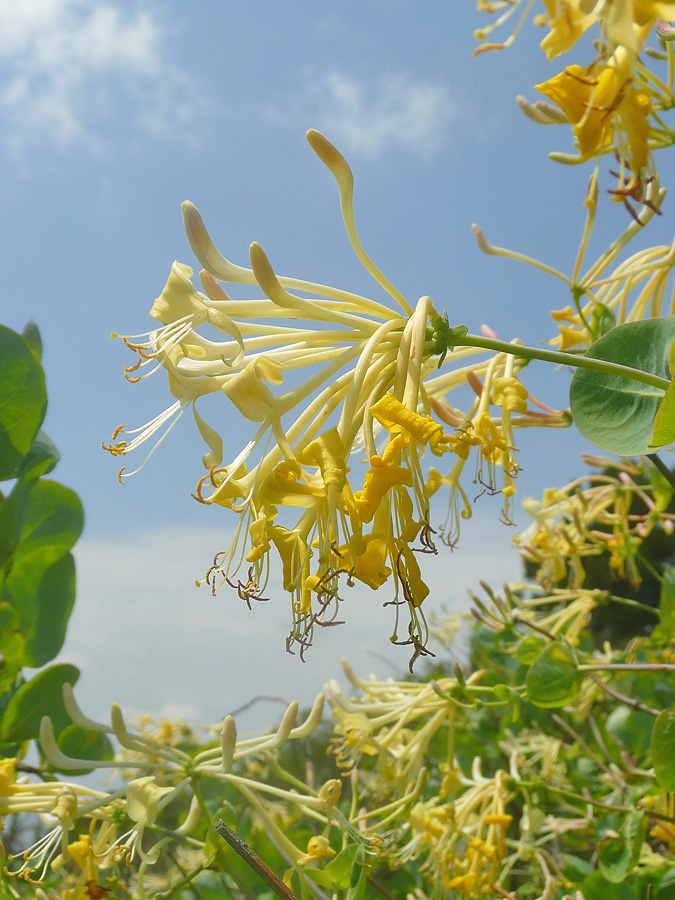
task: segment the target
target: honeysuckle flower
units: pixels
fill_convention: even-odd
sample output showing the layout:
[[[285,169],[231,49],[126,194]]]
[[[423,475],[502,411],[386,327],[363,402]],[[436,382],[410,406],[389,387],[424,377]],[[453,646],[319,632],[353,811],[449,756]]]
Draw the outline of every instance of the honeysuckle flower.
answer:
[[[572,124],[581,159],[585,160],[602,154],[613,148],[628,168],[631,174],[626,184],[621,186],[628,196],[640,181],[642,172],[648,161],[647,141],[652,103],[648,91],[634,86],[626,51],[620,46],[608,60],[599,60],[584,68],[577,65],[568,66],[562,72],[536,87],[542,93],[559,106]]]
[[[161,809],[173,800],[187,785],[187,779],[182,780],[175,786],[164,786],[158,783],[154,774],[133,779],[126,785],[126,815],[134,823],[133,827],[125,832],[116,839],[115,846],[123,849],[128,856],[128,862],[131,863],[137,854],[144,862],[154,863],[158,860],[160,843],[148,851],[143,849],[142,842],[145,829],[153,825]]]
[[[5,875],[20,877],[33,884],[40,883],[56,863],[56,859],[68,859],[68,840],[75,821],[81,814],[97,807],[109,799],[106,792],[93,790],[81,785],[58,782],[33,783],[26,780],[8,787],[8,795],[4,793],[0,799],[0,808],[5,813],[25,813],[48,814],[47,819],[52,823],[56,820],[55,826],[20,854],[21,863],[16,868],[15,861],[18,857],[10,857],[4,869]]]
[[[331,848],[327,836],[319,835],[309,839],[306,853],[301,856],[297,861],[298,865],[302,866],[308,863],[329,859],[335,855],[335,851]]]
[[[358,581],[376,590],[393,581],[395,618],[393,640],[413,647],[413,660],[425,652],[428,633],[422,606],[428,592],[415,553],[434,551],[429,498],[444,482],[457,492],[461,464],[444,481],[424,473],[425,456],[467,459],[469,446],[478,447],[476,480],[491,491],[503,489],[507,504],[515,492],[516,463],[513,428],[525,424],[544,424],[545,416],[531,411],[512,356],[486,362],[484,349],[464,346],[427,296],[412,306],[370,260],[360,242],[353,219],[353,176],[344,158],[320,133],[308,132],[309,143],[336,179],[347,236],[357,256],[395,307],[350,292],[277,274],[259,244],[250,245],[250,269],[230,263],[215,247],[195,207],[184,203],[184,219],[189,241],[202,267],[202,292],[192,285],[190,267],[175,262],[165,287],[150,313],[162,326],[145,335],[123,338],[139,359],[126,373],[133,382],[161,367],[167,372],[176,403],[139,430],[117,429],[107,449],[115,455],[126,455],[167,427],[158,444],[188,406],[209,449],[203,460],[208,473],[199,479],[195,495],[201,503],[225,506],[240,516],[232,545],[216,557],[204,580],[214,589],[229,583],[246,603],[265,599],[271,553],[281,561],[284,588],[291,594],[292,627],[287,646],[299,645],[302,656],[316,627],[336,623],[343,589]],[[197,412],[196,403],[205,394],[222,394],[241,417],[256,426],[242,448],[224,465],[224,434]],[[442,398],[455,387],[483,378],[483,394],[465,415]],[[219,282],[261,288],[264,299],[231,299]],[[363,449],[368,466],[362,480],[349,462],[354,449]],[[434,377],[435,370],[450,349],[455,367],[452,373]],[[227,340],[209,341],[197,332],[203,324],[223,333]],[[497,464],[505,474],[499,489],[494,482]]]
[[[327,843],[329,828],[337,826],[344,835],[364,848],[371,841],[348,820],[339,807],[341,781],[331,778],[318,788],[301,788],[297,779],[291,779],[292,789],[271,783],[268,766],[275,760],[274,751],[289,741],[305,739],[321,721],[324,697],[319,695],[305,720],[297,724],[298,703],[290,704],[276,731],[239,739],[232,716],[216,727],[220,739],[208,740],[201,750],[197,734],[190,732],[189,753],[175,745],[186,737],[184,723],[160,722],[158,727],[144,719],[139,732],[128,727],[117,705],[111,708],[110,726],[88,719],[76,704],[71,687],[64,686],[64,703],[69,714],[77,726],[116,737],[121,749],[112,760],[82,760],[64,755],[56,743],[50,719],[44,717],[39,738],[47,761],[60,770],[94,768],[120,772],[129,782],[120,788],[98,791],[66,782],[16,783],[10,761],[0,768],[6,811],[49,813],[50,824],[56,820],[56,826],[19,857],[9,860],[5,873],[36,884],[56,872],[75,897],[98,896],[118,880],[133,878],[138,896],[143,896],[153,877],[148,872],[162,857],[162,850],[169,842],[184,839],[188,848],[199,852],[196,866],[203,867],[202,807],[197,784],[202,778],[243,795],[263,827],[292,866],[300,866],[312,860],[328,859],[332,854]],[[323,837],[311,843],[305,852],[285,834],[276,809],[281,805],[294,811],[294,817],[310,816],[323,830]],[[157,825],[160,814],[178,798],[193,793],[182,824],[168,830]]]
[[[535,17],[536,24],[549,29],[540,45],[550,60],[571,49],[592,26],[598,25],[603,40],[612,49],[621,47],[636,55],[642,47],[651,28],[657,19],[672,20],[675,16],[675,4],[670,0],[624,0],[620,2],[609,2],[605,0],[542,0],[546,12]],[[501,26],[522,7],[515,28],[506,40],[481,44],[475,53],[479,54],[487,50],[502,49],[513,43],[525,19],[534,5],[534,0],[509,0],[505,3],[487,3],[483,0],[477,0],[478,10],[490,13],[505,8],[505,12],[489,26],[476,31],[475,36],[481,41]]]
[[[472,778],[466,778],[467,788],[452,804],[440,804],[434,799],[419,804],[411,810],[409,818],[412,835],[406,847],[400,852],[410,859],[424,854],[427,858],[424,864],[438,885],[451,890],[460,891],[464,897],[484,896],[487,888],[496,882],[506,854],[505,833],[514,818],[505,813],[505,804],[509,802],[510,796],[503,786],[507,772],[498,769],[493,778],[483,778],[478,765],[474,764]]]
[[[589,27],[597,22],[597,14],[593,10],[594,4],[583,0],[543,0],[550,31],[540,43],[549,60],[570,49]]]
[[[425,386],[430,396],[430,405],[440,420],[453,430],[448,442],[452,464],[448,475],[443,475],[435,466],[430,468],[425,487],[430,496],[446,485],[451,490],[447,518],[438,531],[444,543],[454,547],[459,536],[460,521],[472,515],[471,503],[461,483],[462,474],[471,455],[475,456],[473,484],[477,485],[477,495],[502,493],[504,522],[511,522],[517,475],[519,471],[514,429],[528,427],[569,427],[570,419],[564,411],[556,411],[537,400],[517,377],[522,364],[515,355],[498,353],[487,363],[428,379]],[[476,395],[466,412],[453,408],[443,395],[453,389],[460,377],[471,386]]]
[[[644,466],[603,459],[587,458],[597,465],[614,472],[593,473],[574,480],[560,489],[547,489],[541,500],[529,499],[522,504],[534,520],[530,526],[515,536],[514,542],[524,559],[538,565],[537,579],[545,586],[552,586],[569,577],[571,585],[580,586],[584,580],[583,558],[609,552],[611,565],[619,575],[636,584],[641,580],[634,561],[641,542],[656,526],[670,533],[673,527],[673,516],[665,510],[662,499],[657,502],[654,484],[647,481]]]
[[[675,301],[672,289],[667,287],[675,264],[675,244],[655,246],[640,250],[623,259],[622,255],[630,243],[659,210],[665,196],[656,179],[647,184],[646,201],[639,213],[600,256],[583,271],[584,262],[595,220],[598,192],[596,174],[590,178],[586,201],[587,211],[585,225],[572,273],[568,275],[542,262],[491,244],[478,226],[473,226],[478,245],[486,254],[507,257],[533,266],[550,274],[562,282],[570,292],[572,303],[551,312],[558,334],[549,342],[563,350],[571,348],[585,349],[610,327],[629,321],[675,314]]]

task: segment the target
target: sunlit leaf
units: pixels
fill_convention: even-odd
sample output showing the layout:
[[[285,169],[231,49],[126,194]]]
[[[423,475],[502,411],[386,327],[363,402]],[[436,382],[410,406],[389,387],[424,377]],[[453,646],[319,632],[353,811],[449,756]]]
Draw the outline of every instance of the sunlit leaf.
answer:
[[[16,476],[26,480],[34,480],[51,472],[59,461],[60,455],[55,445],[44,432],[39,431],[28,453],[21,462]]]
[[[646,454],[650,449],[656,415],[665,393],[658,388],[614,375],[578,368],[573,375],[570,390],[570,406],[574,422],[583,436],[602,449],[618,455],[631,456]],[[675,317],[671,316],[621,324],[603,335],[586,352],[586,356],[621,364],[669,379],[669,352],[675,338]]]
[[[0,722],[0,737],[3,740],[23,741],[38,737],[42,716],[49,716],[55,720],[55,725],[64,724],[67,718],[63,702],[62,691],[64,683],[75,684],[79,677],[79,671],[74,665],[58,664],[42,671],[21,687],[12,697]]]
[[[44,373],[40,363],[24,338],[10,329],[0,325],[0,480],[4,480],[15,476],[23,458],[29,451],[43,421],[47,405],[47,396]]]

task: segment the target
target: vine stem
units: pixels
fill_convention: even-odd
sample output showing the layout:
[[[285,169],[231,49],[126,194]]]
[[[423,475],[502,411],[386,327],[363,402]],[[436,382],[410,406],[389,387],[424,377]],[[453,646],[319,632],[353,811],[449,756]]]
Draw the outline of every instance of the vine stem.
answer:
[[[542,781],[536,781],[518,780],[517,786],[532,790],[541,789],[562,795],[586,805],[588,804],[613,811],[625,813],[630,813],[636,810],[631,807],[619,806],[599,801],[589,796],[584,796],[557,786],[549,785]],[[671,823],[675,822],[675,818],[646,809],[644,811],[647,817],[657,820]]]
[[[219,819],[215,822],[214,827],[217,832],[242,859],[249,866],[253,869],[281,900],[298,900],[297,896],[284,883],[267,865],[233,830],[229,828],[223,820]]]
[[[613,375],[626,379],[631,379],[665,391],[670,386],[670,381],[650,373],[624,365],[590,357],[507,342],[472,334],[467,334],[458,339],[456,346],[471,346],[501,352],[528,359],[538,359],[543,361],[567,365]]]
[[[660,664],[656,663],[652,664],[644,663],[646,664],[606,664],[580,665],[577,667],[579,671],[601,671],[610,670],[633,671],[675,671],[675,664]]]
[[[657,469],[667,480],[672,487],[675,488],[675,474],[663,461],[655,452],[651,454],[647,454],[647,458],[652,462]]]

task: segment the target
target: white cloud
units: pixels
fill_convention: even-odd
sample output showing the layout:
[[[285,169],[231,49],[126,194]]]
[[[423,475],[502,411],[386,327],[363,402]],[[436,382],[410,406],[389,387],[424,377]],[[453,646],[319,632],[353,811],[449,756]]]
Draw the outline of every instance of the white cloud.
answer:
[[[83,142],[94,148],[104,145],[97,131],[105,122],[124,123],[125,136],[134,129],[164,134],[189,116],[198,104],[197,84],[170,59],[165,31],[150,7],[138,0],[127,3],[111,0],[0,0],[0,115],[4,120],[5,144],[18,155],[31,144],[49,143],[63,147]]]
[[[83,710],[93,718],[103,718],[113,701],[127,710],[187,716],[192,721],[213,722],[260,695],[309,705],[328,679],[341,678],[340,657],[347,656],[355,671],[363,675],[374,669],[382,676],[406,670],[410,649],[389,644],[395,611],[382,603],[392,598],[389,584],[377,593],[361,585],[346,591],[340,617],[346,623],[336,628],[319,629],[304,663],[285,652],[285,639],[290,627],[290,598],[281,588],[280,572],[274,567],[266,593],[270,602],[254,604],[250,612],[234,591],[222,589],[214,599],[207,588],[196,589],[194,579],[202,576],[216,551],[225,547],[229,536],[206,529],[162,528],[113,540],[82,540],[75,546],[78,588],[76,605],[60,660],[78,665],[83,673],[75,691]],[[468,587],[476,588],[479,578],[497,584],[517,576],[521,566],[510,542],[511,534],[491,514],[478,514],[465,525],[462,546],[453,553],[440,545],[438,557],[424,557],[424,572],[432,593],[425,603],[426,612],[465,605]],[[261,702],[238,718],[244,728],[265,727],[279,717],[280,702]]]
[[[448,142],[450,125],[460,116],[459,106],[448,85],[438,81],[417,80],[405,73],[381,76],[369,82],[335,70],[319,75],[312,69],[303,74],[304,85],[295,97],[278,102],[268,112],[273,119],[294,126],[300,117],[304,125],[318,128],[346,152],[374,159],[390,150],[403,148],[423,157],[429,157],[443,148]]]

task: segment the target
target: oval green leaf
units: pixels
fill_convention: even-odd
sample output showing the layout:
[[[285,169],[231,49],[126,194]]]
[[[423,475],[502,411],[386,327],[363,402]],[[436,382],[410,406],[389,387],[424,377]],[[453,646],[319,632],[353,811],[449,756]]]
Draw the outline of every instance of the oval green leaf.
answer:
[[[655,417],[652,439],[650,446],[655,449],[675,441],[675,382],[671,382]],[[669,356],[669,369],[672,378],[675,372],[675,341],[671,346]]]
[[[50,550],[55,560],[72,548],[80,535],[84,524],[84,515],[82,505],[77,494],[72,490],[56,482],[44,479],[37,482],[30,490],[23,520],[20,541],[14,552],[17,558],[26,557],[38,551]]]
[[[56,447],[49,437],[44,432],[39,431],[28,453],[21,462],[16,476],[30,482],[51,472],[59,461],[60,455]]]
[[[58,737],[57,742],[58,747],[64,754],[73,758],[92,760],[111,760],[114,756],[114,748],[108,737],[103,733],[86,730],[72,723],[64,729]],[[71,769],[67,770],[67,775],[84,775],[94,770],[90,767],[76,770]]]
[[[60,731],[59,724],[64,725],[67,718],[63,701],[62,692],[63,685],[67,683],[74,685],[79,677],[79,671],[75,666],[67,664],[58,664],[41,672],[24,685],[14,694],[9,703],[0,723],[0,738],[4,740],[25,741],[38,737],[42,716],[49,716],[55,721],[56,731]]]
[[[574,653],[569,645],[554,641],[546,646],[529,669],[526,680],[527,697],[536,705],[545,708],[553,708],[562,707],[574,701],[578,696],[581,684],[581,679]]]
[[[675,792],[675,714],[664,711],[658,715],[653,727],[651,742],[651,756],[656,780],[663,789],[671,793]]]
[[[547,643],[544,637],[539,635],[529,635],[521,640],[516,647],[514,657],[523,665],[531,665],[535,660]]]
[[[43,421],[47,405],[47,396],[44,371],[24,338],[5,326],[0,326],[0,481],[14,477],[24,456],[28,453]]]
[[[631,849],[625,837],[621,835],[603,838],[598,847],[598,865],[604,877],[609,881],[617,884],[623,882],[629,873],[631,866]]]
[[[75,602],[76,579],[74,558],[69,551],[53,562],[51,553],[48,549],[20,559],[6,580],[5,595],[16,611],[20,630],[24,642],[21,664],[33,668],[41,667],[54,658],[60,650],[64,642],[69,619]]]
[[[570,390],[570,406],[574,422],[583,436],[602,449],[618,455],[631,456],[642,455],[650,452],[656,415],[666,391],[633,380],[614,375],[578,368],[573,375]],[[626,365],[669,380],[669,352],[675,338],[675,316],[621,324],[598,339],[586,352],[585,356]]]

